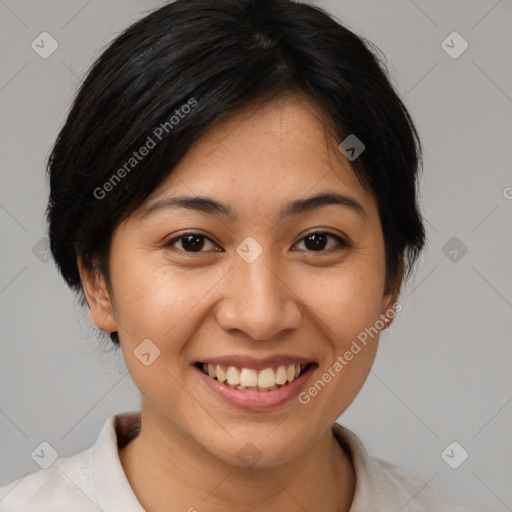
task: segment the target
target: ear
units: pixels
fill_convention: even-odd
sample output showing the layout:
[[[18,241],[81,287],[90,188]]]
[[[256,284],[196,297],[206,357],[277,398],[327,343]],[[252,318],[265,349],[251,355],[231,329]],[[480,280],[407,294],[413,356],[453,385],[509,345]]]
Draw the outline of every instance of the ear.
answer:
[[[114,310],[112,302],[104,277],[98,269],[87,269],[84,265],[80,256],[77,263],[80,276],[86,299],[89,306],[91,319],[96,326],[102,330],[108,332],[113,332],[118,330],[117,323],[114,317]]]
[[[389,327],[393,321],[396,314],[392,316],[386,315],[386,314],[390,309],[394,309],[393,305],[398,302],[399,296],[400,287],[402,282],[404,269],[403,263],[403,259],[400,257],[398,264],[397,278],[396,278],[395,282],[391,284],[385,292],[383,296],[382,302],[381,313],[382,317],[390,318],[388,323],[387,321],[387,327]]]

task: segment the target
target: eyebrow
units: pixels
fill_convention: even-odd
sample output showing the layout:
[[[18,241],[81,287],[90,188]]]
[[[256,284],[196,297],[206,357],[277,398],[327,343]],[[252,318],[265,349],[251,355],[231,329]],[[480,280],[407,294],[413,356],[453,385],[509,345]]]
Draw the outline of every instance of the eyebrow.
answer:
[[[361,203],[354,198],[345,194],[333,193],[319,193],[315,195],[291,201],[280,209],[279,220],[315,210],[330,205],[338,205],[349,209],[365,219],[368,219],[368,215]],[[142,215],[143,219],[158,211],[180,208],[185,208],[217,216],[223,216],[235,222],[238,218],[237,213],[228,205],[211,198],[203,196],[179,196],[162,199],[149,206]]]

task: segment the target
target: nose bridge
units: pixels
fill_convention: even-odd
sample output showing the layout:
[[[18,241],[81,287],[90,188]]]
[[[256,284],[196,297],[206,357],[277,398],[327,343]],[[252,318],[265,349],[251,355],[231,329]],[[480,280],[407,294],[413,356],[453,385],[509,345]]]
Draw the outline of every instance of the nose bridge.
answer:
[[[238,262],[237,268],[240,278],[240,290],[237,291],[237,295],[244,303],[252,308],[260,310],[262,314],[266,308],[271,312],[283,299],[282,283],[278,277],[278,268],[276,261],[269,252],[263,253],[254,261],[250,263],[243,261]]]
[[[252,260],[244,255],[256,250],[249,240],[248,245],[240,244],[239,250],[250,248],[246,253],[242,252],[240,257],[236,259],[222,303],[217,310],[217,322],[225,329],[235,329],[245,331],[251,338],[261,340],[275,337],[281,330],[296,328],[299,324],[302,315],[294,295],[282,280],[278,270],[280,266],[271,250],[261,250],[260,254]]]

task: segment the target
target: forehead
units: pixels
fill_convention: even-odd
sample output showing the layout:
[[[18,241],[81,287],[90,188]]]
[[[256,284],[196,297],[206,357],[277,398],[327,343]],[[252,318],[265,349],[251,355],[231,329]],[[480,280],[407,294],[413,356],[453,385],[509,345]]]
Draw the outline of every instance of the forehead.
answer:
[[[235,204],[234,210],[249,215],[261,214],[267,217],[274,206],[279,209],[279,216],[283,213],[283,204],[291,199],[308,196],[327,191],[350,196],[371,210],[375,207],[374,196],[363,188],[349,162],[338,148],[339,144],[331,127],[330,120],[316,103],[306,96],[297,94],[285,96],[263,105],[246,107],[220,121],[194,144],[168,177],[151,195],[145,203],[142,214],[152,202],[171,196],[186,196],[216,197],[220,202]]]

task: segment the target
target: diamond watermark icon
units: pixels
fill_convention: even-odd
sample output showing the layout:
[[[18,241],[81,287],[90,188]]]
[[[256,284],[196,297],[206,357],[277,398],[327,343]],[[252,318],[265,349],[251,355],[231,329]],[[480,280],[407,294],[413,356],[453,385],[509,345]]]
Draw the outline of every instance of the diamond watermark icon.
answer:
[[[454,263],[458,263],[468,252],[468,248],[458,237],[453,237],[442,247],[441,251],[448,259]]]
[[[49,238],[45,236],[38,241],[32,248],[32,252],[42,263],[46,263],[49,261],[50,257]]]
[[[262,246],[252,237],[247,237],[237,246],[236,251],[239,255],[245,261],[249,264],[253,262],[262,254],[263,250]]]
[[[252,443],[248,442],[237,452],[237,456],[246,467],[251,467],[255,464],[261,459],[262,455],[259,449]]]
[[[345,156],[349,161],[353,161],[359,157],[365,150],[365,146],[361,140],[354,134],[350,134],[339,146],[339,149]]]
[[[58,457],[58,453],[47,441],[43,441],[35,448],[31,454],[32,459],[42,468],[45,469],[49,467]]]
[[[160,349],[149,339],[145,339],[136,347],[134,351],[134,355],[146,366],[151,365],[160,355]]]
[[[462,465],[466,461],[469,456],[468,452],[457,441],[453,441],[441,452],[441,457],[452,469],[456,469]]]
[[[455,31],[450,34],[442,41],[441,46],[444,51],[453,59],[459,58],[467,49],[469,45],[468,42],[457,32]]]
[[[59,45],[57,41],[47,32],[42,32],[32,41],[31,46],[32,48],[41,58],[46,59],[50,57],[57,49]]]

